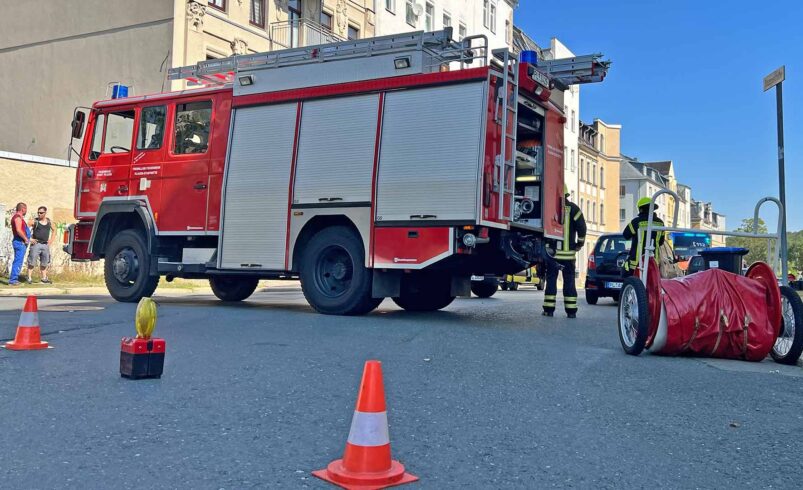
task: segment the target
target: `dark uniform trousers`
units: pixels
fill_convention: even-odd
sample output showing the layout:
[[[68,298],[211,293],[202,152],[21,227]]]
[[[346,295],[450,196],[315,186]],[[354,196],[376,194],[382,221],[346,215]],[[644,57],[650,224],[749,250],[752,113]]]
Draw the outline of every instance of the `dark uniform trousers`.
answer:
[[[555,261],[547,261],[546,266],[546,285],[543,306],[543,310],[548,313],[554,313],[556,307],[557,293],[557,280],[559,272],[559,265],[563,267],[562,271],[564,304],[566,313],[576,313],[578,309],[577,302],[577,291],[575,283],[576,260],[557,260]]]

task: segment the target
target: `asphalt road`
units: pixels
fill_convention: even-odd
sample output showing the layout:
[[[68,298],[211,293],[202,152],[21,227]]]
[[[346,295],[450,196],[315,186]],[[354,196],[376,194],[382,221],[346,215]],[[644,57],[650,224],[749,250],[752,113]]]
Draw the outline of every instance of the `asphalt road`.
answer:
[[[41,298],[40,317],[45,336],[56,348],[37,352],[0,352],[0,488],[328,488],[309,474],[342,455],[364,360],[375,358],[383,361],[393,454],[422,480],[409,488],[800,488],[803,477],[801,458],[803,370],[774,364],[624,355],[619,344],[615,324],[616,309],[608,299],[593,308],[581,301],[580,319],[538,317],[542,293],[530,289],[499,293],[491,299],[460,299],[443,312],[419,314],[404,313],[388,300],[375,313],[361,318],[315,315],[294,287],[258,293],[242,305],[226,306],[208,296],[157,298],[161,309],[155,333],[168,341],[165,373],[161,380],[133,381],[119,378],[119,338],[133,334],[134,305],[118,304],[103,296]],[[11,339],[24,298],[0,298],[0,338]]]

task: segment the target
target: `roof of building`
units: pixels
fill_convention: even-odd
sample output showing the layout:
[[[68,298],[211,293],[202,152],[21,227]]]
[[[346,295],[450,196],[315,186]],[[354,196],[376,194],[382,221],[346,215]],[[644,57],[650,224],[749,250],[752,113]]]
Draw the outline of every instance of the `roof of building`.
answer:
[[[513,34],[513,44],[514,50],[521,51],[537,51],[539,58],[543,58],[543,50],[539,45],[518,26],[514,25]]]
[[[673,163],[670,159],[669,161],[647,162],[643,162],[644,165],[654,169],[663,175],[670,175],[672,172],[672,167]]]

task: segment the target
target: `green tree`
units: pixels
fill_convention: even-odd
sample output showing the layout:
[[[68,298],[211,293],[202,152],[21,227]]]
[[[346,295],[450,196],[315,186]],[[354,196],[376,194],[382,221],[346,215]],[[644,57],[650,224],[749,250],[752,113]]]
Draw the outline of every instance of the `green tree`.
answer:
[[[767,246],[768,240],[759,238],[735,237],[727,237],[727,245],[731,247],[740,247],[748,249],[749,253],[745,257],[745,263],[749,265],[757,261],[766,261],[767,255]],[[753,233],[753,218],[742,219],[741,225],[734,231]],[[758,233],[767,234],[767,227],[765,222],[759,218],[758,227]]]

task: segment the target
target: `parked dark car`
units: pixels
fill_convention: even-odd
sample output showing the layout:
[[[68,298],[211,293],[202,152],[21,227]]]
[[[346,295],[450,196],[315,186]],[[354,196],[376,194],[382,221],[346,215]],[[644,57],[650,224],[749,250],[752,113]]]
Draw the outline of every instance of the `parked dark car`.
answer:
[[[697,255],[690,258],[686,272],[686,275],[689,275],[705,270],[705,261],[703,255]]]
[[[628,258],[631,242],[620,234],[601,235],[594,248],[593,253],[589,256],[587,274],[585,284],[586,301],[590,304],[595,305],[600,297],[609,297],[618,301],[624,278],[624,265]]]

